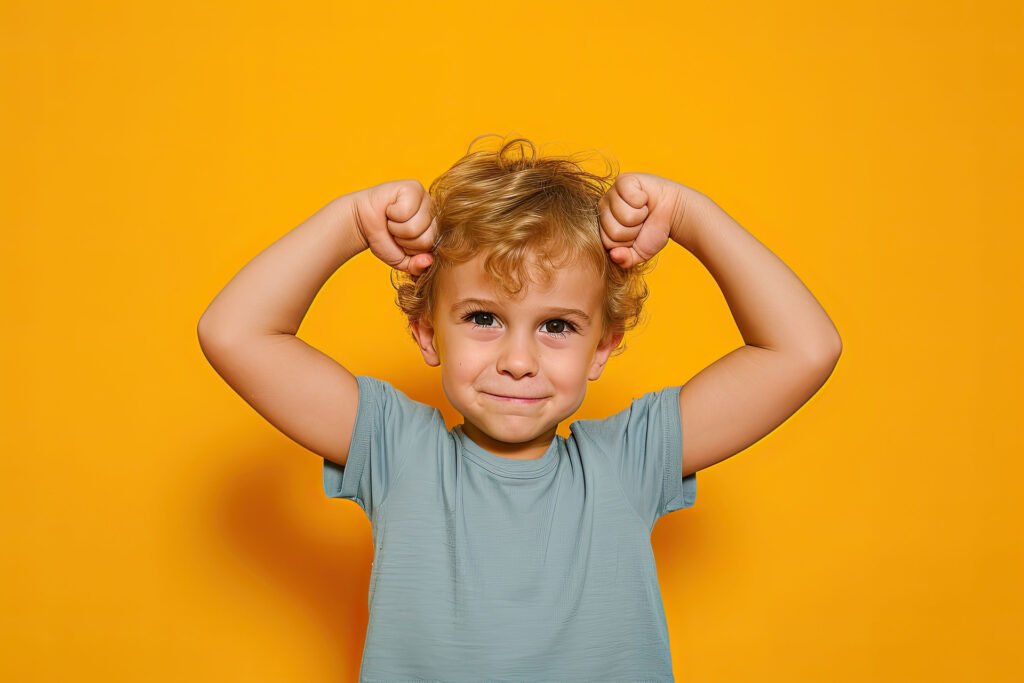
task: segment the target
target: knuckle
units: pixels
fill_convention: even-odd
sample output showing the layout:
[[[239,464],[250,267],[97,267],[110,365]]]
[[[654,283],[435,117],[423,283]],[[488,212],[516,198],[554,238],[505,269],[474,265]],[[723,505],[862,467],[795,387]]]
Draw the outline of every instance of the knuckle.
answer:
[[[629,246],[629,243],[613,239],[613,237],[605,233],[602,233],[602,242],[606,249],[610,249],[615,247],[624,246]]]

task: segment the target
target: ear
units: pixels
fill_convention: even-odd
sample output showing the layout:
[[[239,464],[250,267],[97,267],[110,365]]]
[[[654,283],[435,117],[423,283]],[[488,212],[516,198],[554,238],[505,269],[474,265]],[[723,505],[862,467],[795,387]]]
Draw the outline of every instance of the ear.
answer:
[[[428,365],[436,367],[440,365],[440,356],[435,348],[434,337],[434,329],[430,323],[423,319],[411,321],[411,331],[416,342],[425,361]]]
[[[606,333],[596,350],[593,361],[588,374],[588,380],[597,380],[600,376],[607,361],[611,353],[619,344],[624,336],[624,331],[620,328],[614,328]]]

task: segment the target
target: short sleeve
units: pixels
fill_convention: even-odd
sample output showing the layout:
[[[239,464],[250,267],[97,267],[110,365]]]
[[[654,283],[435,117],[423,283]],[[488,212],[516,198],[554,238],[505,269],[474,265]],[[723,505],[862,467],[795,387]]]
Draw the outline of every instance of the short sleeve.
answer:
[[[625,494],[639,515],[652,527],[658,518],[673,511],[692,506],[696,496],[696,472],[682,478],[682,437],[679,404],[680,386],[670,386],[633,399],[629,407],[602,420],[581,421],[587,434],[608,453]]]
[[[423,452],[425,446],[438,438],[438,430],[445,431],[445,424],[440,413],[436,408],[414,400],[386,381],[363,375],[357,375],[358,391],[358,407],[345,466],[326,459],[323,465],[323,488],[328,497],[349,499],[357,503],[371,520],[399,479],[408,460]]]

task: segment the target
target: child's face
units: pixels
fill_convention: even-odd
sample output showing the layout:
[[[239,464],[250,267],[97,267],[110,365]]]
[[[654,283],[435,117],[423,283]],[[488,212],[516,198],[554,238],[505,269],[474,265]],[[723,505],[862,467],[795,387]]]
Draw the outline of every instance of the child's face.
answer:
[[[555,271],[546,289],[537,284],[525,288],[512,300],[490,281],[482,266],[485,253],[440,275],[433,324],[413,323],[413,332],[427,363],[442,369],[442,386],[449,401],[464,418],[463,432],[477,443],[496,455],[526,459],[539,457],[547,451],[559,423],[577,410],[585,396],[588,381],[598,379],[612,350],[619,344],[622,334],[602,334],[603,282],[590,269],[576,263]],[[514,401],[500,396],[534,399]],[[563,309],[578,309],[578,314]]]

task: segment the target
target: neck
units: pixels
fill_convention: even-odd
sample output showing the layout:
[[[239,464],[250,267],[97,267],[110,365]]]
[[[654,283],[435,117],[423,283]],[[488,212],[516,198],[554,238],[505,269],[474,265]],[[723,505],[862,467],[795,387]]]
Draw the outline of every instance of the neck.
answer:
[[[500,457],[521,460],[529,460],[541,458],[548,450],[557,433],[557,426],[526,442],[518,443],[512,443],[500,441],[493,438],[468,421],[463,422],[462,431],[475,443],[489,452]]]

